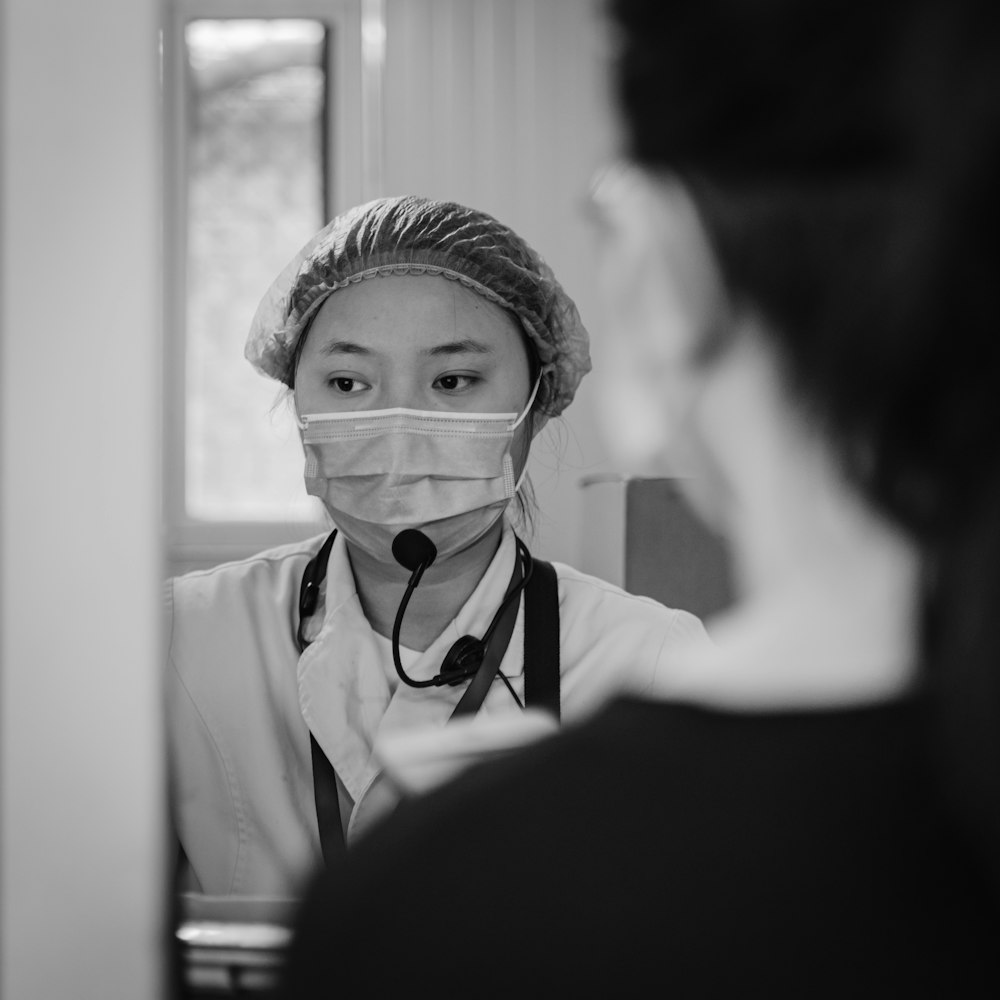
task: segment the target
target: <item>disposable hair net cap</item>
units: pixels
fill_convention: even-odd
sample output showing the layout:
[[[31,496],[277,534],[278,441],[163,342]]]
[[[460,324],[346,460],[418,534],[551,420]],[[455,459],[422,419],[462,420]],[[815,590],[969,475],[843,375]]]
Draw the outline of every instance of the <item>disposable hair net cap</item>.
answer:
[[[407,196],[374,200],[339,215],[307,243],[272,283],[257,309],[250,330],[244,355],[260,372],[292,386],[298,342],[323,302],[335,291],[368,278],[402,274],[439,275],[458,282],[514,314],[537,351],[543,374],[535,410],[551,418],[559,415],[571,401],[582,378],[590,369],[589,338],[574,304],[540,256],[517,234],[485,213],[452,203]]]

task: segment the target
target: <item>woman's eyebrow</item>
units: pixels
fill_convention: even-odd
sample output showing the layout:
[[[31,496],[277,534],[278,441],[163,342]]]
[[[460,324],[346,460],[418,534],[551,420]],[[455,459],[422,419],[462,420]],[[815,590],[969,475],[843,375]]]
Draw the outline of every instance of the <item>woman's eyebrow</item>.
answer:
[[[486,344],[470,339],[444,343],[424,350],[423,353],[433,357],[440,356],[446,356],[466,353],[481,354],[493,354],[493,348]]]
[[[324,356],[329,356],[335,354],[340,354],[363,355],[369,356],[374,353],[371,349],[355,342],[339,340],[334,340],[323,345],[320,349],[320,354]]]

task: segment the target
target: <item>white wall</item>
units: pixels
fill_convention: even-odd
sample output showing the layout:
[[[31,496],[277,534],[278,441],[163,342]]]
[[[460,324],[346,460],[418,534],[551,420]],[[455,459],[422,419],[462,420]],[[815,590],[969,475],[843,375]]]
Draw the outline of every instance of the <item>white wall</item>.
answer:
[[[520,233],[548,262],[577,305],[594,341],[595,368],[601,364],[599,304],[595,295],[595,258],[591,231],[581,210],[591,176],[615,152],[602,65],[604,32],[593,0],[386,0],[387,42],[384,96],[384,195],[416,194],[458,201],[491,213]],[[579,482],[583,476],[610,470],[606,450],[598,438],[593,372],[562,420],[551,423],[536,443],[529,469],[541,511],[533,550],[537,556],[582,564],[582,500]]]
[[[156,652],[159,564],[159,185],[157,55],[158,5],[152,0],[4,0],[2,11],[2,160],[0,290],[0,566],[0,755],[2,915],[0,989],[5,1000],[80,998],[141,1000],[161,995],[163,801]]]

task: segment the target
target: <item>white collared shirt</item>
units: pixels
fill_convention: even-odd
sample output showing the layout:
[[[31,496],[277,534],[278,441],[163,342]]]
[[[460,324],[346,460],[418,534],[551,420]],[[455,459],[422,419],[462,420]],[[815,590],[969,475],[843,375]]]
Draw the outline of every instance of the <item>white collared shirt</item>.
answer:
[[[397,796],[380,776],[378,742],[401,732],[446,725],[465,686],[418,689],[394,683],[388,642],[373,631],[361,609],[343,538],[339,535],[330,552],[321,627],[301,656],[295,642],[299,585],[304,568],[323,541],[320,537],[170,580],[167,587],[167,723],[175,823],[192,870],[190,887],[203,893],[296,896],[306,875],[321,861],[314,800],[309,735],[311,731],[337,772],[349,843],[394,805]],[[642,693],[688,644],[708,641],[699,619],[556,563],[560,610],[561,711],[563,723],[577,722],[624,686]],[[479,584],[451,623],[423,653],[405,652],[408,672],[418,680],[434,676],[451,644],[463,634],[483,635],[503,597],[516,557],[515,535],[506,523],[500,547]],[[500,669],[522,697],[524,626],[522,605]],[[483,716],[520,712],[505,685],[497,679],[480,709]]]

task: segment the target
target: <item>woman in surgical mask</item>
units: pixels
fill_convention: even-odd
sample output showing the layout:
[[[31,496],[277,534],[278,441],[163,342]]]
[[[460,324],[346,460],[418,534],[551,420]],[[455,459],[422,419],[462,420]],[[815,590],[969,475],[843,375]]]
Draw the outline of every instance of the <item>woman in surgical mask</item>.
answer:
[[[517,234],[482,212],[451,203],[402,196],[378,200],[344,213],[308,242],[265,294],[252,324],[245,355],[258,370],[288,386],[303,439],[306,490],[322,501],[332,523],[322,536],[171,581],[167,696],[175,823],[183,855],[183,888],[207,894],[293,896],[308,872],[341,853],[396,804],[400,788],[383,774],[386,753],[409,733],[451,733],[499,722],[524,739],[589,712],[629,673],[629,684],[651,685],[684,645],[707,641],[698,619],[562,566],[535,561],[509,514],[511,501],[523,507],[524,469],[534,435],[569,404],[589,365],[588,337],[575,307],[545,263]]]

